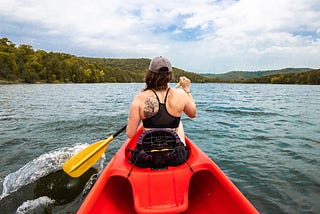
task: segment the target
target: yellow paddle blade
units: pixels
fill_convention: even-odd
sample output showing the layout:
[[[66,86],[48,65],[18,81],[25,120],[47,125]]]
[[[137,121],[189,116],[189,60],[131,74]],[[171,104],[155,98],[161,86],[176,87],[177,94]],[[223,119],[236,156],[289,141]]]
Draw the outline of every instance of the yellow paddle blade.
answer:
[[[90,145],[75,155],[64,163],[63,168],[64,172],[68,174],[70,176],[74,178],[76,178],[80,176],[96,163],[101,157],[104,153],[108,146],[108,144],[115,138],[111,135],[108,139],[97,142]]]

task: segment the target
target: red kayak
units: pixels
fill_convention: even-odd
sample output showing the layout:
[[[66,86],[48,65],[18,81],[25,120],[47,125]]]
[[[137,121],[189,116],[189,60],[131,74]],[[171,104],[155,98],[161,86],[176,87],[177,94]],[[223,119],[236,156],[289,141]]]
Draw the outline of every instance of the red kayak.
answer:
[[[91,214],[106,213],[115,214],[119,213],[123,214],[138,213],[189,213],[202,214],[206,213],[210,214],[215,213],[221,214],[226,213],[234,214],[249,213],[259,213],[255,208],[212,160],[205,154],[186,137],[186,143],[188,148],[189,154],[187,162],[181,165],[165,169],[157,170],[149,168],[140,168],[131,164],[128,160],[130,150],[134,149],[142,129],[139,129],[135,137],[126,141],[113,157],[96,182],[79,209],[77,214]]]

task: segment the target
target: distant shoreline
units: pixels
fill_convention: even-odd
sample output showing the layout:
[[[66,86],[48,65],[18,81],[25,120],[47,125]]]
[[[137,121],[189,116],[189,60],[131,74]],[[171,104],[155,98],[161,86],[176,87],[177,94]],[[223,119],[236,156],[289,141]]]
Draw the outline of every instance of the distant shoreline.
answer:
[[[112,82],[94,83],[79,83],[67,82],[69,83],[63,82],[55,82],[53,83],[43,82],[29,83],[21,81],[12,81],[0,80],[0,85],[45,85],[43,84],[50,85],[62,85],[67,84],[71,85],[76,84],[119,84],[141,83],[144,83],[142,82]],[[274,85],[320,85],[318,84],[310,84],[304,83],[306,84],[299,83],[301,84],[295,83],[296,84],[290,83],[276,83],[250,82],[201,82],[195,82],[193,83],[200,84],[254,84],[259,85],[263,84]]]

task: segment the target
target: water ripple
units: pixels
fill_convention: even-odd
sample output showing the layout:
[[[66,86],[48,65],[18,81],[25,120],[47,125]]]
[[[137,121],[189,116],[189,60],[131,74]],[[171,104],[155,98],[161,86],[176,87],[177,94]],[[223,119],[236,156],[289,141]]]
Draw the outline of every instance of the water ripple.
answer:
[[[319,168],[320,158],[320,128],[319,124],[320,118],[320,86],[272,85],[218,84],[192,84],[193,95],[196,101],[198,117],[194,119],[182,118],[187,136],[199,146],[209,157],[213,159],[261,213],[317,213],[320,209],[318,201],[320,189],[320,172]],[[106,138],[126,123],[130,103],[134,95],[143,88],[143,84],[80,84],[40,85],[16,85],[0,86],[0,153],[0,181],[4,181],[11,173],[19,171],[26,164],[44,154],[66,147],[72,148],[76,144],[87,144]],[[105,165],[126,139],[125,134],[121,134],[109,145],[104,162]],[[56,207],[57,214],[62,210]]]

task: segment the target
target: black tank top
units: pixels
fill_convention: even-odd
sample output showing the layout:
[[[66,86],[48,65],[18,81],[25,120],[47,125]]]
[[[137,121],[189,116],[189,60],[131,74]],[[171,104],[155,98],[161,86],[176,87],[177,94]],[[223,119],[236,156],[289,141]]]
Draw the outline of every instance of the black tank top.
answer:
[[[176,117],[169,114],[166,108],[166,102],[168,93],[170,89],[171,88],[169,88],[166,93],[164,103],[160,103],[160,101],[156,91],[155,91],[151,89],[154,93],[155,94],[159,104],[159,108],[157,113],[151,117],[147,118],[143,120],[142,120],[144,128],[177,128],[179,125],[180,121],[180,117]]]

